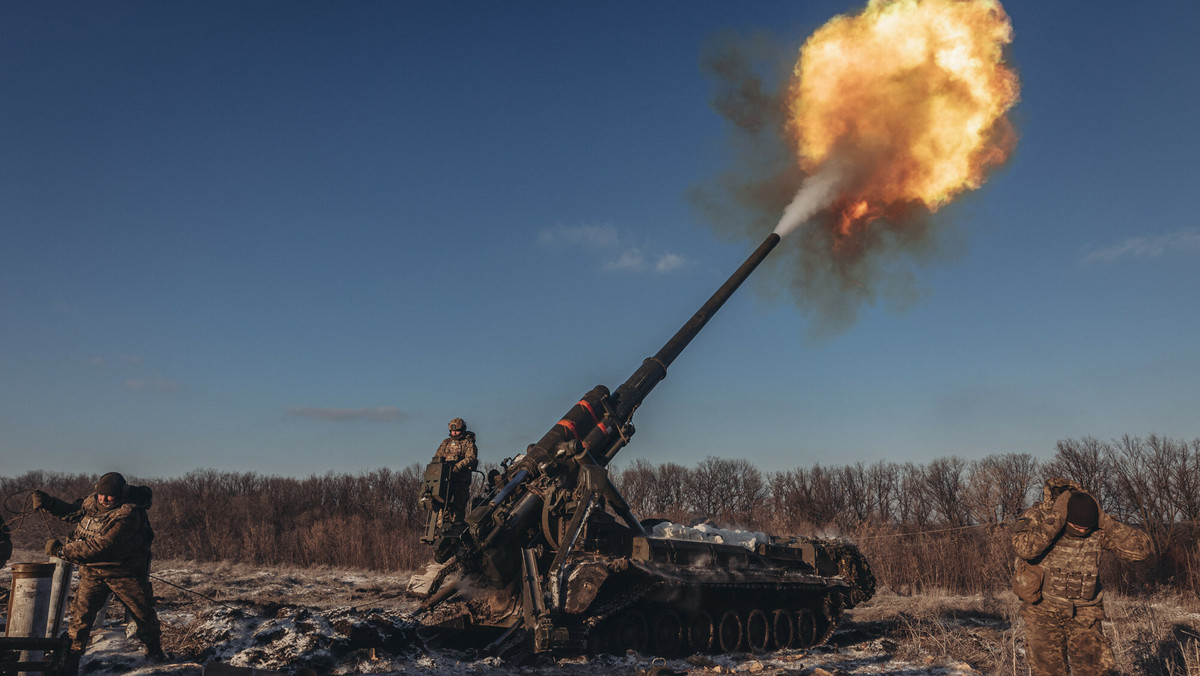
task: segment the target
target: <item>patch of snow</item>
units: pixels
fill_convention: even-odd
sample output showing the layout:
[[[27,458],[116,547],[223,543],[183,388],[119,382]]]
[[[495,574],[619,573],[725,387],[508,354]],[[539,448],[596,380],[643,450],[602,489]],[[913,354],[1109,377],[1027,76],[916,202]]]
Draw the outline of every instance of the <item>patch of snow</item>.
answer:
[[[883,641],[861,640],[840,649],[828,646],[810,650],[780,650],[760,654],[738,653],[663,660],[636,653],[551,659],[546,656],[519,666],[476,651],[426,646],[414,615],[419,601],[398,593],[407,581],[397,575],[290,570],[286,574],[262,576],[262,571],[221,569],[219,605],[155,583],[166,649],[177,656],[166,664],[151,664],[141,657],[142,646],[118,612],[110,612],[111,619],[94,632],[93,642],[83,662],[81,672],[93,676],[200,676],[207,661],[295,674],[302,667],[333,676],[368,674],[387,676],[416,673],[438,676],[459,674],[599,676],[609,674],[634,674],[660,664],[695,676],[715,674],[763,674],[793,676],[827,673],[845,676],[900,674],[907,676],[977,676],[968,666],[938,657],[919,664],[896,659]],[[193,570],[174,562],[173,567],[154,571],[156,575],[193,589],[213,582],[216,573],[199,566]],[[377,592],[355,592],[363,597],[349,600],[345,582],[353,577]],[[260,593],[268,577],[270,594]]]
[[[732,544],[741,546],[753,551],[759,544],[768,543],[770,539],[765,533],[723,529],[718,528],[709,524],[703,524],[693,527],[667,522],[655,524],[651,534],[656,538],[712,542],[720,544]]]

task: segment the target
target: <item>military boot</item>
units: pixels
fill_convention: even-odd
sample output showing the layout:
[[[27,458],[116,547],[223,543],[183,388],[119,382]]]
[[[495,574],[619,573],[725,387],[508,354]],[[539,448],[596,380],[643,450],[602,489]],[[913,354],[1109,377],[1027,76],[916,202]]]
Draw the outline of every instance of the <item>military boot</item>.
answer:
[[[168,657],[161,647],[161,639],[156,637],[152,639],[144,639],[145,650],[144,653],[147,660],[153,662],[163,662],[168,660]]]
[[[77,676],[79,671],[79,666],[82,655],[82,653],[69,650],[64,653],[60,669],[57,673],[61,676]]]

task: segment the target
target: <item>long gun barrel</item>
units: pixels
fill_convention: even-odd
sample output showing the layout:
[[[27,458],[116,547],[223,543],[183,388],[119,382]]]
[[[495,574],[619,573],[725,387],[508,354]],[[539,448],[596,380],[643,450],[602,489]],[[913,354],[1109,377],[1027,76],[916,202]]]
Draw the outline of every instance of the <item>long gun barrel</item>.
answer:
[[[628,441],[631,431],[625,428],[636,409],[659,382],[666,377],[667,369],[697,334],[775,247],[780,241],[779,235],[772,232],[730,277],[653,357],[647,358],[638,370],[611,394],[605,386],[599,386],[583,397],[530,451],[536,461],[548,459],[562,443],[577,439],[599,465],[607,465],[615,455]]]
[[[500,633],[487,650],[501,656],[535,653],[575,654],[597,650],[651,649],[666,654],[682,651],[684,635],[689,649],[707,650],[716,641],[724,652],[747,646],[758,651],[770,644],[809,647],[828,639],[842,610],[872,596],[875,580],[862,554],[848,543],[802,537],[759,539],[752,550],[733,544],[671,540],[640,522],[612,481],[607,465],[634,435],[632,416],[684,349],[781,241],[773,232],[666,343],[613,392],[601,384],[583,396],[538,442],[488,477],[489,494],[476,498],[464,521],[445,525],[433,541],[436,561],[445,565],[421,577],[430,581],[422,610],[461,596],[467,603],[429,618],[437,626],[479,627]],[[730,616],[736,624],[736,637],[726,631]],[[442,575],[453,582],[435,591]]]
[[[484,571],[497,586],[510,579],[520,561],[514,555],[514,543],[532,535],[538,516],[549,509],[554,496],[580,488],[587,495],[601,496],[634,533],[642,533],[642,527],[608,477],[605,467],[634,434],[631,418],[646,396],[666,377],[667,368],[780,241],[779,235],[772,233],[653,357],[648,358],[614,393],[601,384],[583,396],[537,443],[529,445],[523,458],[509,466],[502,481],[481,504],[467,516],[465,528],[455,528],[435,543],[435,558],[442,562],[456,555],[466,567]],[[574,524],[569,543],[581,525]]]

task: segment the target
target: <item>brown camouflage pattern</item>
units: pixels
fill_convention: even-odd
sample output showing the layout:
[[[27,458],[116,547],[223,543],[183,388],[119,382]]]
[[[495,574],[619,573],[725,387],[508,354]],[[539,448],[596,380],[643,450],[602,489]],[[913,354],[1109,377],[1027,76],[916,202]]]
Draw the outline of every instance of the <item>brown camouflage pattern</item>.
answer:
[[[1128,562],[1147,559],[1151,549],[1150,539],[1144,532],[1121,523],[1101,511],[1098,529],[1084,536],[1077,536],[1066,530],[1066,501],[1071,491],[1083,492],[1079,485],[1060,479],[1053,479],[1046,484],[1043,500],[1022,514],[1013,531],[1012,540],[1017,556],[1029,563],[1040,567],[1044,575],[1039,602],[1023,602],[1021,612],[1025,621],[1028,660],[1034,676],[1059,676],[1108,673],[1114,663],[1111,648],[1102,630],[1103,611],[1103,591],[1097,577],[1101,552],[1107,549]]]
[[[109,509],[102,508],[94,494],[71,504],[52,498],[42,508],[65,521],[77,523],[76,527],[62,548],[61,558],[88,567],[95,575],[119,577],[145,575],[149,571],[151,545],[154,536],[145,508],[132,502],[125,502]]]
[[[478,451],[475,440],[475,435],[470,432],[463,432],[458,438],[450,437],[442,441],[435,454],[435,459],[439,458],[455,463],[454,472],[472,471],[476,466],[478,461]]]
[[[478,453],[474,433],[464,429],[457,437],[447,437],[439,446],[433,459],[440,458],[453,464],[450,480],[447,510],[450,519],[457,522],[465,518],[472,477],[471,473],[478,464]]]
[[[68,625],[68,635],[71,641],[71,651],[78,654],[84,653],[87,647],[92,625],[108,597],[110,592],[128,608],[137,626],[137,635],[147,647],[161,648],[161,628],[154,606],[154,596],[148,577],[100,577],[86,565],[80,569],[80,581],[75,591],[71,606],[71,619]]]
[[[1027,660],[1034,676],[1089,676],[1109,673],[1114,665],[1114,657],[1109,643],[1102,630],[1103,604],[1075,607],[1072,614],[1071,606],[1059,606],[1045,598],[1040,604],[1023,604],[1021,613],[1026,625]]]
[[[126,501],[110,508],[103,508],[94,494],[70,503],[48,496],[41,508],[64,521],[76,523],[76,527],[62,548],[60,557],[80,565],[79,582],[71,602],[71,619],[67,628],[74,660],[85,652],[94,619],[111,593],[128,608],[137,626],[137,634],[149,650],[161,651],[161,628],[154,606],[154,598],[149,576],[152,543],[154,536],[146,510],[150,496],[147,489],[145,503]]]

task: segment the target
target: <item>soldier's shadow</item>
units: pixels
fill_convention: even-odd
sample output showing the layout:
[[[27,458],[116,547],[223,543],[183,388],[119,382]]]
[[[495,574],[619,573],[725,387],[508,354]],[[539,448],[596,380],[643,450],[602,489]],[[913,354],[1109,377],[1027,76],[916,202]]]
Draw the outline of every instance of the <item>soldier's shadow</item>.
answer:
[[[867,644],[878,641],[897,644],[917,638],[944,636],[967,635],[980,632],[1001,634],[1012,629],[1010,618],[1002,613],[977,610],[948,609],[931,612],[915,612],[901,611],[892,616],[868,621],[849,621],[837,630],[827,643],[837,648],[863,647]]]
[[[1171,629],[1169,638],[1162,639],[1154,653],[1144,653],[1135,660],[1139,673],[1191,674],[1188,668],[1195,669],[1200,661],[1200,631],[1195,627],[1179,623]]]

